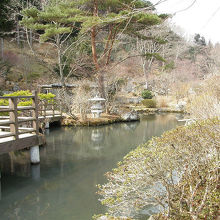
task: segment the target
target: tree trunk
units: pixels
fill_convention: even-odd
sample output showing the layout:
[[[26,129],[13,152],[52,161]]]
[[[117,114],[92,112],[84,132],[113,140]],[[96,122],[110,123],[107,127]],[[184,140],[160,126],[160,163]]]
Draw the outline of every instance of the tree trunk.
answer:
[[[97,71],[99,70],[99,66],[97,57],[96,44],[96,38],[95,40],[96,36],[96,28],[94,27],[92,28],[91,37],[92,49],[93,61]]]
[[[19,48],[20,46],[20,34],[19,25],[19,21],[17,21],[17,44]]]
[[[97,54],[96,47],[96,27],[94,26],[91,31],[91,36],[92,50],[93,60],[96,70],[98,74],[98,82],[99,92],[102,97],[105,98],[105,93],[104,78],[103,74],[100,70],[100,66],[99,66]],[[93,16],[97,17],[98,15],[98,4],[97,0],[94,0],[93,5]]]
[[[4,40],[5,39],[1,38],[1,57],[3,61],[4,59]]]
[[[30,44],[32,48],[33,42],[33,33],[31,29],[30,32]]]
[[[96,26],[92,27],[91,34],[91,39],[92,49],[93,61],[97,71],[99,70],[99,66],[98,61],[96,47],[96,27],[94,27]],[[93,8],[94,6],[93,12],[93,16],[97,17],[98,15],[98,7],[97,0],[94,0]]]
[[[61,50],[60,45],[60,39],[58,35],[57,40],[57,46],[58,50],[57,52],[58,58],[57,56],[58,60],[59,72],[60,76],[60,80],[61,86],[65,86],[63,71],[62,58]]]
[[[148,61],[147,69],[146,66],[147,62],[145,62],[144,67],[144,72],[146,83],[145,84],[145,88],[148,89],[148,76],[151,71],[152,64],[153,62],[153,58],[150,58],[152,59]]]
[[[106,98],[105,92],[104,77],[103,75],[105,74],[103,72],[99,72],[98,75],[98,82],[99,92],[102,98]]]
[[[148,89],[148,76],[146,68],[146,59],[145,61],[142,57],[142,67],[145,79],[145,89]]]
[[[110,40],[111,42],[113,31],[113,25],[111,24],[109,28],[109,33],[108,38],[106,43],[105,48],[103,55],[103,59],[104,59],[108,51]]]

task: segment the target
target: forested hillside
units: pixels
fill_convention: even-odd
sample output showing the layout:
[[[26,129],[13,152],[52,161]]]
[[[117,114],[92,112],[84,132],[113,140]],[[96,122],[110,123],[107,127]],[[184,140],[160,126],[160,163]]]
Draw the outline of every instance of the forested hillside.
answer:
[[[115,80],[122,79],[131,83],[145,84],[158,94],[167,94],[172,91],[176,93],[179,87],[190,87],[197,83],[208,75],[218,71],[219,63],[219,45],[213,45],[198,34],[194,37],[194,42],[188,42],[172,30],[169,24],[168,15],[157,15],[152,5],[148,2],[143,1],[131,2],[124,5],[123,1],[97,1],[95,5],[90,1],[77,2],[65,1],[53,3],[53,1],[47,4],[43,1],[3,0],[1,4],[1,16],[0,20],[1,34],[1,89],[5,90],[22,88],[29,89],[40,83],[60,83],[64,85],[74,83],[85,78],[92,81],[98,79],[98,85],[103,96],[106,96],[103,90],[104,82],[110,81],[113,74]]]

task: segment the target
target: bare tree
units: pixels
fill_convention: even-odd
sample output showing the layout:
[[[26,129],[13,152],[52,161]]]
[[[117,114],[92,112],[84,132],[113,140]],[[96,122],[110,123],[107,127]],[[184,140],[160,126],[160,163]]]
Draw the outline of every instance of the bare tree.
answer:
[[[145,83],[145,88],[148,89],[148,77],[151,72],[152,66],[155,59],[155,57],[154,55],[158,53],[162,49],[162,45],[158,44],[159,43],[153,40],[154,39],[150,40],[137,39],[137,48],[141,54],[142,69],[143,71],[146,82]]]

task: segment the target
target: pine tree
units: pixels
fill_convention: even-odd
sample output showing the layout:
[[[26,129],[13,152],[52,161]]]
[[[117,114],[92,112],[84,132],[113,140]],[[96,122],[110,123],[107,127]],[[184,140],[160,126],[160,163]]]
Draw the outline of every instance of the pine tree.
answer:
[[[0,36],[4,36],[5,32],[10,32],[12,30],[13,26],[14,25],[12,20],[10,19],[9,15],[9,11],[8,7],[10,4],[10,0],[1,0],[0,3]]]
[[[82,17],[81,16],[82,26],[81,32],[91,32],[91,39],[93,51],[93,58],[97,71],[100,67],[100,63],[103,66],[109,63],[111,53],[113,45],[118,34],[122,33],[134,36],[136,35],[139,36],[138,32],[150,26],[158,24],[162,22],[162,19],[157,15],[152,13],[153,7],[151,3],[145,1],[139,0],[134,1],[132,0],[83,0],[81,1],[76,1],[80,4],[84,3],[85,6],[83,10],[86,14],[86,16]],[[96,50],[96,38],[100,32],[105,32],[103,43],[105,43],[105,48],[102,54],[98,57]],[[99,65],[98,60],[101,60]],[[105,62],[103,61],[105,57]]]
[[[65,56],[63,46],[65,44],[67,36],[71,36],[72,33],[79,36],[86,35],[90,35],[93,61],[99,81],[100,89],[100,93],[105,97],[103,73],[101,74],[109,64],[114,44],[119,34],[124,34],[132,36],[143,37],[139,32],[150,26],[160,24],[166,16],[152,13],[154,9],[152,4],[143,0],[77,0],[73,1],[69,0],[50,0],[48,5],[42,10],[34,8],[23,11],[24,17],[21,24],[33,30],[44,30],[40,37],[42,42],[48,41],[55,44],[58,52],[58,61],[60,69],[61,82],[64,83],[62,57]],[[101,44],[104,49],[101,51],[97,51],[97,38],[99,38],[99,44]]]
[[[0,3],[0,51],[0,58],[3,59],[4,59],[4,39],[5,35],[13,29],[14,25],[13,21],[10,19],[9,14],[10,14],[8,9],[9,3],[10,5],[10,0],[1,0]]]
[[[98,74],[100,93],[105,97],[104,86],[104,82],[103,73],[108,65],[110,61],[111,56],[114,44],[118,36],[123,33],[130,36],[141,37],[145,37],[139,33],[148,27],[159,24],[168,16],[166,15],[158,15],[153,13],[154,7],[150,2],[142,0],[83,0],[75,1],[76,7],[82,5],[85,7],[80,7],[84,14],[82,13],[83,16],[79,16],[80,21],[82,22],[81,26],[82,26],[80,33],[90,33],[92,50],[93,60],[94,65]],[[101,52],[97,53],[97,38],[99,42],[101,42],[104,49]]]
[[[79,10],[73,7],[71,3],[56,0],[58,1],[51,0],[48,5],[47,5],[41,10],[34,7],[22,11],[24,16],[20,24],[32,30],[38,31],[42,31],[40,35],[40,42],[48,42],[56,47],[57,53],[57,61],[59,68],[60,81],[63,87],[65,83],[64,76],[64,71],[66,68],[66,55],[68,52],[68,47],[67,42],[70,37],[75,37],[78,32],[78,23],[74,20],[75,16],[80,14]],[[56,70],[57,73],[57,67]]]

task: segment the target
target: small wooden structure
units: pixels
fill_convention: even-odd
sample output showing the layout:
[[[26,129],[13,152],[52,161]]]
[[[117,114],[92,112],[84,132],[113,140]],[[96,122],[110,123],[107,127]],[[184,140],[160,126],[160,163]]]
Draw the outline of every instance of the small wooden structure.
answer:
[[[0,154],[2,154],[26,148],[38,146],[43,144],[44,136],[39,131],[39,126],[41,122],[50,122],[59,121],[62,117],[62,113],[56,110],[54,102],[50,104],[43,102],[38,101],[37,93],[36,92],[31,96],[13,96],[15,97],[8,96],[0,97],[0,99],[7,99],[9,102],[9,106],[0,106],[0,113],[6,113],[5,116],[0,116]],[[32,99],[32,106],[17,106],[18,102],[23,99]],[[20,116],[22,112],[26,116]]]

